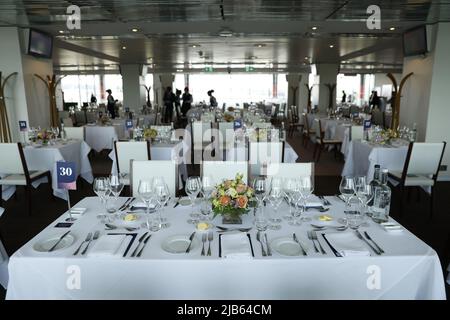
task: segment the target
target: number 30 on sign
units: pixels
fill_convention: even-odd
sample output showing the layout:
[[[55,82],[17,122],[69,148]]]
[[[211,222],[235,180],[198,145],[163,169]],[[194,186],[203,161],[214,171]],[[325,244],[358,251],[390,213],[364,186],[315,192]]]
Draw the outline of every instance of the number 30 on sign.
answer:
[[[76,175],[75,164],[76,163],[72,162],[59,161],[58,163],[57,161],[57,180],[58,188],[61,189],[72,190],[76,190]]]

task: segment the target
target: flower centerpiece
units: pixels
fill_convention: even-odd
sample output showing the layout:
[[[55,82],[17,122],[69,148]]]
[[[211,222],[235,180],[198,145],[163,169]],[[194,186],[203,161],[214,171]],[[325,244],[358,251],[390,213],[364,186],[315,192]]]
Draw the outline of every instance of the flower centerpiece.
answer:
[[[240,215],[248,213],[250,207],[254,206],[254,190],[243,182],[243,174],[237,174],[235,180],[224,180],[223,182],[216,186],[216,190],[212,194],[212,209],[215,217],[218,215],[223,215],[223,224],[240,224],[242,221]]]
[[[223,117],[224,121],[229,122],[233,122],[235,120],[234,116],[228,113],[225,113]]]
[[[399,138],[399,133],[397,130],[389,129],[385,129],[383,130],[375,131],[374,136],[374,142],[381,144],[389,144],[393,141],[392,140]]]
[[[144,138],[146,139],[150,139],[152,140],[156,138],[158,134],[157,130],[150,128],[144,130]]]
[[[37,131],[33,137],[30,137],[30,141],[34,143],[42,143],[43,145],[47,145],[48,143],[54,136],[51,130],[43,129],[44,130]]]

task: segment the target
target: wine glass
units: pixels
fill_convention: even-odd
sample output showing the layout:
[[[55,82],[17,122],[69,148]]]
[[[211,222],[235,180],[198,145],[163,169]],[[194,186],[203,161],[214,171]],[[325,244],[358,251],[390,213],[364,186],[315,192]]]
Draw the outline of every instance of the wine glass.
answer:
[[[283,219],[290,221],[293,219],[293,205],[294,207],[293,193],[295,188],[296,182],[296,178],[285,178],[283,182],[283,191],[288,203],[289,209],[289,213],[283,216]]]
[[[93,189],[96,194],[99,198],[101,202],[102,206],[103,205],[106,207],[107,196],[108,197],[110,191],[108,178],[104,177],[98,177],[100,178],[95,178],[93,184]],[[106,217],[106,215],[98,215],[97,217],[102,219]]]
[[[203,196],[201,212],[204,217],[206,220],[210,220],[211,216],[210,214],[211,212],[211,196],[215,188],[215,184],[213,179],[212,177],[208,175],[204,175],[202,178],[202,191]]]
[[[197,223],[200,216],[198,213],[194,213],[195,200],[200,192],[202,188],[202,183],[201,185],[200,177],[196,176],[191,176],[193,177],[188,177],[185,188],[186,193],[188,196],[191,202],[191,212],[190,216],[195,219],[188,220],[189,223],[195,224]]]
[[[349,204],[349,210],[345,211],[345,215],[347,224],[350,229],[356,230],[363,224],[364,220],[363,213],[362,215],[361,208],[361,203],[359,199],[357,197],[351,196],[348,202]]]
[[[301,197],[303,204],[303,212],[306,212],[307,204],[307,200],[312,194],[314,190],[314,185],[313,176],[304,176],[299,178],[299,189]],[[307,217],[301,217],[302,221],[311,221],[311,218]]]
[[[284,193],[282,187],[282,183],[281,179],[277,178],[273,178],[267,197],[272,206],[274,210],[274,211],[270,216],[269,220],[272,224],[268,227],[272,230],[279,230],[282,226],[278,224],[282,222],[282,221],[278,216],[278,209],[283,199]]]
[[[299,219],[305,208],[304,207],[301,203],[302,197],[301,190],[300,186],[301,186],[299,178],[291,178],[288,186],[285,186],[287,187],[291,197],[293,205],[293,209],[291,212],[293,218],[290,222],[289,220],[289,225],[296,226],[302,225],[301,224],[301,219]]]
[[[253,185],[254,193],[258,203],[258,207],[261,209],[269,188],[269,183],[268,179],[262,176],[257,176],[253,181]]]
[[[154,195],[152,181],[148,180],[140,180],[138,188],[138,192],[139,196],[146,206],[146,210],[147,220],[145,224],[145,227],[152,231],[158,231],[159,229],[158,225],[152,221],[156,219],[151,219],[150,216],[150,206],[153,199],[154,201]]]
[[[353,177],[349,176],[344,176],[341,181],[339,188],[341,194],[345,201],[347,208],[349,207],[349,201],[351,197],[355,194],[355,181]]]
[[[166,183],[165,182],[163,177],[155,177],[153,181],[153,186],[155,195],[158,203],[159,211],[159,218],[162,222],[166,222],[167,220],[166,218],[162,218],[162,215],[164,211],[165,207],[167,203],[170,199],[170,192],[168,187]],[[165,223],[161,226],[165,228],[170,227],[170,223]]]
[[[114,200],[114,205],[112,205],[109,209],[108,207],[108,212],[113,213],[117,211],[115,207],[115,203],[117,203],[117,201],[124,187],[124,185],[123,181],[119,176],[115,175],[111,175],[109,178],[109,187],[110,191],[113,196]]]

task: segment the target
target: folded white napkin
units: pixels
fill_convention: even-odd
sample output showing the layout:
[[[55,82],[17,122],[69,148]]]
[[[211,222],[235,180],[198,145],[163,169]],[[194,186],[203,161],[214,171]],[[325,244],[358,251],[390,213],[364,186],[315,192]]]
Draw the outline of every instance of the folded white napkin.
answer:
[[[307,199],[306,206],[309,207],[323,207],[323,203],[319,198],[314,195]]]
[[[325,236],[330,243],[335,249],[337,251],[344,257],[355,256],[370,256],[370,252],[367,247],[365,243],[360,239],[352,232],[341,232],[337,233],[327,233]]]
[[[94,244],[92,248],[89,251],[88,256],[91,257],[114,257],[114,256],[118,257],[122,256],[132,238],[132,235],[102,235]]]
[[[137,201],[139,202],[134,202],[131,206],[131,208],[135,209],[140,208],[145,209],[147,208],[145,203],[141,201]],[[155,204],[150,204],[150,209],[151,209],[155,208]]]
[[[251,258],[252,256],[249,240],[246,233],[241,232],[235,233],[223,234],[221,237],[222,257],[227,258],[239,259],[242,258]]]

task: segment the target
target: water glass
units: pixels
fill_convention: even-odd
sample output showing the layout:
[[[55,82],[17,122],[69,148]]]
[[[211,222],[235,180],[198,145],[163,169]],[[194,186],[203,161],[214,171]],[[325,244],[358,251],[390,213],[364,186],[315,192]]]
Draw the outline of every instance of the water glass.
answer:
[[[138,194],[141,199],[145,204],[146,206],[146,210],[147,220],[145,224],[145,225],[149,230],[153,231],[157,231],[160,229],[160,225],[155,224],[153,220],[155,220],[154,218],[150,217],[150,206],[152,202],[155,198],[154,197],[153,186],[152,181],[148,180],[141,180],[139,183],[138,190]],[[158,222],[157,220],[156,223]]]
[[[347,207],[349,206],[349,201],[351,197],[355,194],[355,181],[353,177],[349,176],[344,176],[341,181],[339,188],[341,195],[344,199]]]
[[[364,217],[361,211],[361,202],[356,197],[352,197],[349,201],[349,210],[345,210],[345,214],[348,227],[354,230],[357,230],[364,222]]]
[[[307,202],[308,199],[312,194],[314,190],[314,181],[312,176],[304,176],[299,178],[299,189],[301,197],[303,204],[303,210],[304,214],[306,212]],[[301,217],[302,221],[311,221],[311,218],[307,217]]]
[[[162,217],[165,207],[167,203],[170,199],[170,194],[169,189],[163,177],[155,177],[153,180],[153,187],[156,199],[158,203],[158,216],[162,223],[167,221],[167,219]],[[170,227],[170,223],[165,223],[161,226],[165,228]]]
[[[192,176],[187,179],[185,187],[185,191],[189,198],[191,202],[191,212],[190,216],[194,219],[188,220],[188,222],[194,224],[198,223],[198,220],[200,216],[198,213],[194,213],[195,200],[202,189],[202,183],[199,176]]]
[[[93,189],[96,194],[99,198],[101,202],[101,204],[105,206],[105,210],[107,210],[106,206],[107,198],[109,195],[110,191],[109,182],[108,178],[104,177],[98,177],[100,178],[95,178],[93,184]],[[98,215],[97,217],[102,219],[106,217],[105,215]]]
[[[278,224],[282,222],[282,221],[278,216],[278,209],[281,204],[283,200],[284,194],[281,181],[277,177],[272,180],[270,191],[268,193],[267,198],[272,206],[274,211],[272,212],[271,212],[269,220],[272,224],[268,227],[272,230],[279,230],[282,226]]]

